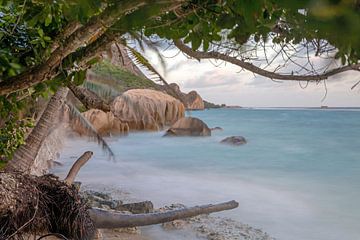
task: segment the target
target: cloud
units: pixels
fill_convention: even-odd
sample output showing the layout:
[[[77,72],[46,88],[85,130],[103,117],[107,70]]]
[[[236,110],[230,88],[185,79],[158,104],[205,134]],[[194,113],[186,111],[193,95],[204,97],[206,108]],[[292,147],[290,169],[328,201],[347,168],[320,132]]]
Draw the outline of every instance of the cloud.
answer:
[[[237,66],[230,64],[223,64],[218,67],[208,61],[204,60],[200,62],[192,59],[187,59],[182,53],[175,55],[179,52],[175,49],[164,51],[164,55],[171,58],[165,58],[167,65],[167,69],[165,78],[169,83],[174,82],[178,84],[184,92],[188,92],[192,90],[197,90],[204,99],[217,103],[223,103],[234,105],[268,107],[281,106],[285,107],[316,106],[326,105],[333,106],[360,106],[360,84],[357,90],[349,90],[360,78],[360,74],[356,72],[346,72],[330,78],[326,81],[327,91],[327,97],[323,102],[322,100],[326,92],[324,81],[318,84],[314,83],[309,83],[305,90],[300,87],[299,82],[293,81],[287,81],[275,82],[270,79],[256,75],[248,71],[243,71]],[[313,60],[319,66],[329,63],[319,58]],[[156,61],[156,57],[152,55],[150,61],[154,63],[156,68],[160,70],[160,66]],[[298,69],[295,65],[291,68],[281,69],[287,72]],[[306,86],[305,82],[301,82],[301,86]],[[305,59],[297,63],[304,63]]]
[[[223,73],[219,69],[215,69],[203,73],[202,75],[196,78],[190,79],[184,83],[184,87],[187,88],[196,88],[194,89],[203,88],[210,88],[222,86],[230,86],[235,85],[239,83],[239,79],[235,78],[233,75],[229,74]]]

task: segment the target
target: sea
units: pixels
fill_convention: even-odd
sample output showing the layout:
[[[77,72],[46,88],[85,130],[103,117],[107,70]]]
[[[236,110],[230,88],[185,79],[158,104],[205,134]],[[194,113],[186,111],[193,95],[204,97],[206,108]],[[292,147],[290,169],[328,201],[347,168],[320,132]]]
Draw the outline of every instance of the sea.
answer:
[[[70,138],[66,140],[60,160],[65,164],[52,171],[63,176],[77,157],[87,150],[94,151],[94,156],[82,169],[78,178],[84,184],[92,185],[100,184],[124,190],[138,199],[150,200],[158,207],[175,203],[182,203],[186,205],[195,205],[234,200],[240,202],[237,209],[216,214],[214,215],[231,218],[263,230],[273,237],[280,240],[360,240],[360,111],[356,109],[272,109],[216,109],[186,112],[188,116],[200,118],[210,127],[220,127],[224,130],[213,131],[211,137],[163,137],[165,131],[155,132],[132,132],[127,136],[105,138],[115,154],[115,158],[111,158],[95,143],[83,138]],[[221,144],[221,140],[229,136],[244,136],[247,140],[247,144],[239,146],[232,146]]]

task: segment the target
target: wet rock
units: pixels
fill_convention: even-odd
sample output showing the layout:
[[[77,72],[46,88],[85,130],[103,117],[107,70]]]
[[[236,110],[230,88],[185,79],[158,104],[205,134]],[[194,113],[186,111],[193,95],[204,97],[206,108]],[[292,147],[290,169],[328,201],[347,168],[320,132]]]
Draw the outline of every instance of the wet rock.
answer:
[[[222,140],[221,143],[230,145],[235,146],[237,146],[242,145],[247,143],[247,141],[244,137],[240,136],[230,136],[232,137],[228,137]]]
[[[106,200],[110,200],[112,199],[110,195],[111,194],[108,194],[100,192],[89,190],[88,191],[84,191],[83,194],[85,198],[91,199]]]
[[[142,201],[144,202],[131,203],[119,205],[114,210],[125,211],[123,210],[128,211],[134,214],[144,213],[148,213],[153,211],[154,210],[153,203],[150,201]]]
[[[124,203],[120,200],[115,200],[111,198],[110,194],[103,193],[94,191],[86,191],[82,193],[83,197],[87,200],[90,206],[95,207],[107,209],[116,209],[118,206],[123,204]]]
[[[226,238],[219,233],[215,232],[211,232],[207,235],[207,239],[210,240],[226,240],[224,239]]]
[[[210,129],[212,131],[216,131],[214,130],[219,131],[223,131],[223,128],[219,127],[215,127]]]
[[[205,123],[201,120],[197,118],[190,117],[186,117],[180,119],[170,127],[167,131],[164,136],[211,136],[211,131],[207,125],[206,123]]]
[[[174,221],[163,223],[162,226],[165,230],[175,230],[184,229],[186,227],[187,223],[185,220],[174,220]]]

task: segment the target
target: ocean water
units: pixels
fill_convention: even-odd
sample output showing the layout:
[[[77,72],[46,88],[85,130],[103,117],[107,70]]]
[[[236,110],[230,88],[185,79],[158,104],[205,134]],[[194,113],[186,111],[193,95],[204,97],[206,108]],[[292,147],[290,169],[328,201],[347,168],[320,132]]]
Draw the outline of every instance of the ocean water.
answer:
[[[360,238],[360,111],[343,110],[269,109],[216,109],[190,112],[187,114],[204,120],[210,127],[222,127],[224,131],[214,131],[211,137],[197,137],[163,138],[164,132],[142,132],[132,133],[125,137],[107,138],[108,143],[116,154],[116,159],[110,161],[96,144],[77,138],[67,140],[61,158],[65,165],[53,171],[63,176],[76,157],[86,150],[93,150],[96,156],[80,171],[79,180],[87,184],[101,184],[123,189],[139,199],[150,199],[158,206],[174,203],[183,203],[188,205],[213,203],[235,199],[239,202],[240,208],[216,214],[221,216],[230,217],[265,231],[279,240],[356,240]],[[223,138],[234,135],[244,136],[248,141],[246,145],[235,147],[224,145],[219,143]]]

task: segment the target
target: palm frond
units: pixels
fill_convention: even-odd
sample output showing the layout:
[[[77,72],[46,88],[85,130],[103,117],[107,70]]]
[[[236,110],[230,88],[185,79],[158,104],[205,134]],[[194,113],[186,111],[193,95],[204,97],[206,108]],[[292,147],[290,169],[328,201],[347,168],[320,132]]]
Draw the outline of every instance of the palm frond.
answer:
[[[107,84],[99,83],[100,82],[90,81],[88,80],[83,83],[83,87],[84,87],[87,89],[92,91],[98,95],[98,96],[107,101],[111,101],[112,100],[117,96],[121,94],[121,92],[112,87]]]
[[[132,31],[128,33],[130,34],[130,36],[138,43],[140,47],[143,52],[145,51],[145,46],[156,54],[157,57],[160,61],[161,66],[165,71],[166,67],[166,63],[164,59],[164,58],[159,50],[156,45],[157,45],[157,42],[154,42],[147,38],[148,37],[143,36],[143,34],[136,31]]]
[[[115,156],[113,152],[105,140],[102,138],[94,127],[80,112],[71,102],[67,101],[66,104],[69,108],[69,116],[71,121],[76,121],[76,122],[81,124],[81,125],[87,132],[91,138],[91,139],[96,141],[101,146],[104,151],[108,153],[111,158]]]
[[[127,46],[127,48],[129,51],[129,56],[134,63],[139,65],[146,69],[154,76],[156,76],[154,77],[150,80],[160,82],[164,87],[166,92],[170,95],[176,98],[181,101],[184,105],[186,105],[185,100],[182,96],[171,87],[169,85],[167,82],[161,75],[150,63],[144,56],[135,49],[131,47]]]
[[[163,85],[168,85],[168,84],[164,78],[161,75],[150,63],[142,54],[135,49],[131,47],[127,46],[127,48],[129,51],[129,56],[134,63],[137,64],[146,69],[153,75],[155,75],[156,78],[151,79],[151,80],[159,82]]]

